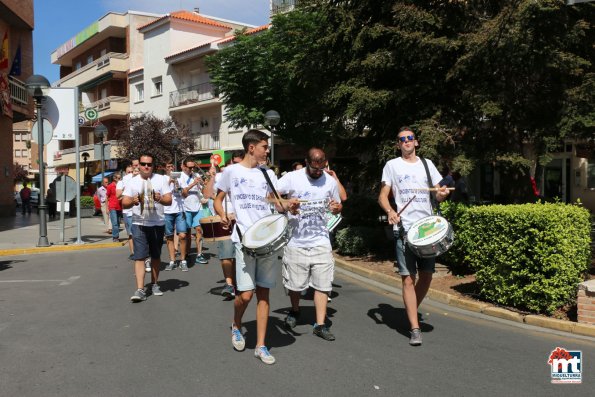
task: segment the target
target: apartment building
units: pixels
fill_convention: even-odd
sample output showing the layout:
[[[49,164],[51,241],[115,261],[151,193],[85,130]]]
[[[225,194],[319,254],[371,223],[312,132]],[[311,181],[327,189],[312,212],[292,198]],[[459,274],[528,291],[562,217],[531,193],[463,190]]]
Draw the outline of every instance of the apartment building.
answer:
[[[173,12],[138,28],[144,38],[143,65],[129,72],[129,90],[131,94],[130,110],[131,114],[150,113],[160,118],[171,117],[180,123],[188,127],[195,140],[195,152],[197,160],[207,165],[212,152],[222,149],[228,156],[230,151],[242,148],[241,137],[244,130],[232,129],[224,119],[224,107],[211,83],[205,58],[214,53],[223,45],[233,40],[234,32],[239,29],[248,29],[248,33],[260,30],[252,25],[203,15],[196,10]]]
[[[29,97],[25,87],[25,81],[32,74],[33,51],[32,34],[34,23],[33,0],[0,0],[0,134],[4,143],[0,148],[0,216],[13,216],[15,212],[14,203],[14,166],[13,161],[14,149],[13,124],[33,118],[33,102]]]
[[[96,157],[92,146],[100,141],[93,133],[99,122],[108,128],[107,140],[111,145],[111,158],[116,160],[106,164],[106,168],[122,166],[117,163],[117,137],[115,133],[115,127],[129,117],[128,71],[143,64],[143,37],[138,31],[137,27],[159,19],[162,15],[133,11],[123,13],[109,12],[55,50],[51,55],[52,63],[60,65],[60,79],[51,85],[55,87],[78,88],[79,96],[80,120],[79,135],[80,152],[89,154],[87,160],[88,174],[99,173],[101,168],[100,159]],[[50,181],[52,169],[68,170],[70,177],[76,178],[75,140],[51,141],[48,147],[49,161],[48,177]],[[81,181],[85,180],[81,166]]]

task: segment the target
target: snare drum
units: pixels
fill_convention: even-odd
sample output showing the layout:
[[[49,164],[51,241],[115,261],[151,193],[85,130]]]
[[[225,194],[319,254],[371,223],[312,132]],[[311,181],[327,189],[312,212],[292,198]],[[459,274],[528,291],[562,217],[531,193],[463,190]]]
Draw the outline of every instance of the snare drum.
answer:
[[[242,237],[242,250],[248,255],[255,257],[266,257],[271,255],[276,251],[284,247],[290,240],[291,232],[287,218],[283,215],[279,214],[271,214],[259,220],[249,227]]]
[[[418,257],[425,258],[429,258],[438,256],[444,253],[452,246],[454,239],[454,232],[451,225],[445,218],[438,216],[429,216],[419,220],[413,224],[407,233],[406,242],[409,247]]]
[[[204,239],[208,241],[217,241],[230,239],[235,225],[235,220],[231,218],[231,224],[227,229],[223,228],[220,217],[216,215],[217,216],[210,216],[201,218],[199,222],[201,226]]]

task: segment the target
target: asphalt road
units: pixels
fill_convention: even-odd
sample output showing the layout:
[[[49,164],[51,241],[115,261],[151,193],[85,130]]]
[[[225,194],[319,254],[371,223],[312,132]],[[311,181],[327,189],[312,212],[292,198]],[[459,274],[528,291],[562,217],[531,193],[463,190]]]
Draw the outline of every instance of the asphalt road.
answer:
[[[492,320],[439,305],[422,305],[424,346],[411,348],[408,344],[407,325],[400,296],[380,289],[338,272],[329,315],[336,342],[327,342],[310,334],[314,317],[311,296],[305,300],[302,317],[294,332],[284,331],[282,324],[289,302],[280,284],[272,293],[268,345],[278,363],[268,367],[252,356],[255,343],[255,301],[251,303],[244,318],[247,343],[244,353],[232,350],[229,330],[233,305],[218,295],[223,282],[219,262],[214,258],[205,266],[198,265],[186,272],[161,272],[162,297],[151,297],[145,302],[133,304],[128,300],[134,289],[133,271],[125,248],[115,249],[0,258],[0,396],[385,396],[545,396],[566,393],[570,396],[592,396],[595,389],[595,340]],[[583,352],[583,383],[579,385],[554,385],[550,383],[549,353],[558,346]]]

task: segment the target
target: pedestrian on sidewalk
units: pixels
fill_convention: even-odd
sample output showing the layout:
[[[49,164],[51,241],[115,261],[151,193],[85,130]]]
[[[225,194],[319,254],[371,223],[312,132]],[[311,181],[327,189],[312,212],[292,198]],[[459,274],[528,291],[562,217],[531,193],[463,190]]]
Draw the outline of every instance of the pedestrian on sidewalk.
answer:
[[[316,317],[312,333],[328,341],[336,340],[325,323],[328,297],[332,289],[332,284],[334,273],[334,261],[327,223],[327,210],[336,215],[341,212],[342,207],[338,184],[333,175],[324,171],[328,164],[324,151],[318,148],[312,148],[307,152],[306,167],[288,173],[279,180],[277,185],[279,194],[285,194],[291,199],[296,199],[295,204],[290,209],[289,219],[292,235],[284,251],[282,272],[283,283],[289,292],[292,307],[285,320],[285,326],[291,330],[295,327],[300,316],[300,292],[311,286],[314,290],[314,301]],[[309,202],[300,204],[297,200],[306,198]]]
[[[107,194],[107,187],[109,184],[109,177],[103,177],[101,186],[97,189],[96,193],[101,205],[101,211],[104,224],[106,228],[106,233],[112,233],[111,223],[109,213]]]
[[[232,346],[238,351],[245,350],[245,340],[241,331],[243,315],[256,290],[257,305],[256,310],[256,347],[254,355],[266,364],[275,364],[275,359],[265,345],[266,334],[270,308],[269,296],[270,288],[275,288],[279,265],[278,260],[280,249],[266,257],[253,257],[243,253],[240,234],[244,234],[255,222],[272,213],[267,198],[272,196],[272,190],[259,166],[260,162],[265,162],[270,151],[268,143],[269,136],[262,131],[253,129],[246,132],[241,139],[246,154],[241,162],[226,167],[219,182],[214,207],[224,227],[231,227],[230,217],[224,207],[225,196],[230,196],[237,223],[231,238],[234,243],[235,253],[237,291],[234,302],[234,315],[232,325]],[[272,170],[268,169],[267,173],[274,188],[278,180]]]
[[[112,181],[107,187],[107,198],[111,224],[112,234],[112,238],[113,242],[119,242],[119,237],[120,221],[122,218],[122,209],[121,202],[117,194],[117,184],[121,179],[121,172],[115,172],[112,176]]]
[[[416,154],[416,148],[419,144],[412,129],[408,127],[402,127],[397,135],[397,147],[401,152],[401,157],[388,161],[383,170],[381,181],[382,185],[378,200],[382,209],[387,213],[389,224],[393,225],[396,247],[396,262],[402,279],[403,299],[408,319],[411,327],[409,343],[413,346],[422,345],[422,339],[417,310],[426,295],[431,283],[433,274],[435,270],[435,258],[421,258],[416,256],[405,243],[404,239],[411,225],[420,219],[433,215],[430,193],[428,189],[430,182],[437,190],[435,199],[439,202],[445,200],[449,193],[446,186],[440,187],[442,176],[435,167],[431,160],[427,160],[427,170],[422,160]],[[412,200],[400,215],[390,206],[389,197],[391,190],[397,206],[397,211],[403,209],[408,202]],[[419,278],[417,281],[417,273],[419,269]],[[427,174],[432,178],[429,182]]]
[[[133,256],[136,281],[136,291],[130,299],[134,302],[146,301],[147,293],[144,285],[145,273],[145,259],[151,257],[151,293],[155,296],[163,295],[158,284],[161,251],[163,243],[165,223],[164,206],[172,204],[172,196],[170,188],[163,176],[153,173],[155,162],[153,155],[144,152],[139,158],[140,174],[129,181],[124,188],[122,203],[124,208],[132,208],[132,232],[134,243],[134,252]]]
[[[21,199],[22,205],[22,214],[25,215],[25,213],[31,214],[31,189],[27,186],[27,182],[23,182],[23,187],[20,191],[19,194]]]

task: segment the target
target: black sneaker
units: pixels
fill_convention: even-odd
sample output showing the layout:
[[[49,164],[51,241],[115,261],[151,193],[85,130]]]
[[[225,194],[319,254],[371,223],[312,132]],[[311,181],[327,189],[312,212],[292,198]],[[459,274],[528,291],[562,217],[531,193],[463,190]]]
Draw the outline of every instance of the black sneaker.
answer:
[[[313,334],[322,338],[328,341],[333,341],[335,340],[335,336],[331,333],[326,325],[321,325],[315,324],[313,328]]]
[[[297,320],[300,316],[300,312],[298,311],[289,311],[284,321],[285,325],[286,328],[291,329],[295,328],[297,324]]]

